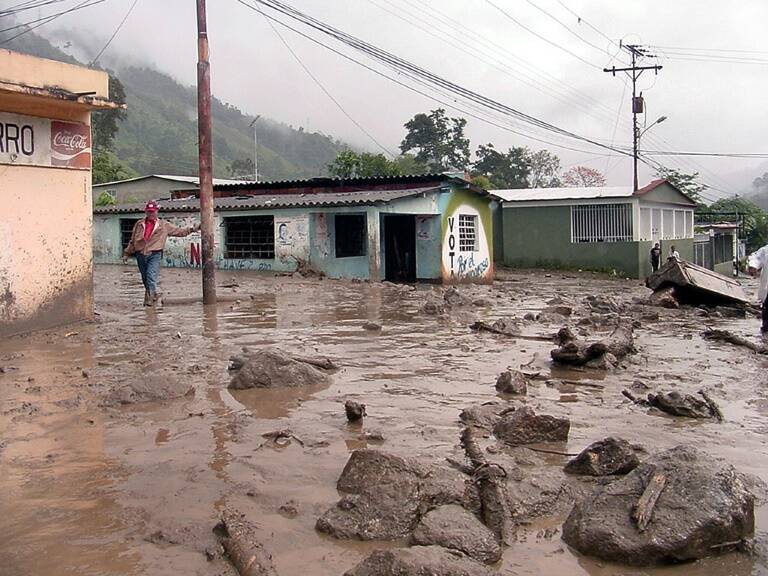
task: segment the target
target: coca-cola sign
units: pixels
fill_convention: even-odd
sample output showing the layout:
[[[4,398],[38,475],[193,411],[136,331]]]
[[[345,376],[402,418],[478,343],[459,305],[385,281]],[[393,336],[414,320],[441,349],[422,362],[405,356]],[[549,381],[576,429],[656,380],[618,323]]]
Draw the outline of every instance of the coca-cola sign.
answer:
[[[90,127],[84,124],[58,121],[51,121],[51,165],[75,168],[91,168],[91,138]]]
[[[54,120],[38,117],[0,112],[0,164],[47,166],[62,168],[87,170],[91,168],[91,131],[87,124]]]

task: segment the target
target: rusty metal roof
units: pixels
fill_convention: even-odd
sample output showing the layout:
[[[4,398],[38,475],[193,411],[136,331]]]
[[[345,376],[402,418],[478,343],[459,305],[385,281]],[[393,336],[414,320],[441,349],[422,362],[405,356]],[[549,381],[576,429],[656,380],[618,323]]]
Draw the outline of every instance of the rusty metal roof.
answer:
[[[256,210],[278,208],[321,207],[370,205],[385,204],[399,199],[439,191],[440,187],[430,187],[401,190],[373,190],[338,193],[290,194],[264,194],[249,196],[214,198],[214,210]],[[161,212],[199,212],[199,199],[192,197],[187,199],[157,200]],[[144,213],[144,203],[132,203],[93,208],[95,214],[134,213]]]

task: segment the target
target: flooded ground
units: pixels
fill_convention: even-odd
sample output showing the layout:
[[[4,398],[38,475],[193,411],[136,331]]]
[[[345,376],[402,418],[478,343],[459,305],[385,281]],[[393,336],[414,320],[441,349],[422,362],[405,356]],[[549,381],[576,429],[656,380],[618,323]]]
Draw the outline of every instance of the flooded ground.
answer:
[[[533,381],[525,401],[540,412],[572,419],[569,441],[560,450],[573,453],[610,434],[654,450],[691,443],[726,459],[742,471],[765,478],[768,468],[768,397],[766,359],[741,348],[704,341],[699,335],[706,326],[724,328],[756,340],[759,320],[702,317],[696,310],[659,310],[660,320],[644,322],[636,331],[638,351],[626,368],[607,373],[553,370],[548,360],[551,342],[470,332],[470,322],[541,311],[555,295],[577,307],[588,293],[611,296],[625,302],[648,293],[638,282],[571,273],[503,272],[493,286],[462,289],[473,298],[485,298],[490,305],[466,307],[440,318],[419,312],[426,297],[443,289],[427,285],[414,287],[236,274],[237,287],[218,289],[231,300],[206,310],[191,298],[199,294],[199,271],[166,269],[161,274],[167,305],[159,310],[142,308],[138,274],[130,267],[96,267],[95,275],[97,320],[0,342],[0,573],[10,575],[235,574],[218,553],[212,529],[223,506],[235,506],[255,522],[281,576],[341,575],[374,549],[404,543],[342,542],[317,533],[315,520],[339,498],[334,485],[351,451],[367,446],[366,432],[380,431],[386,439],[370,446],[435,463],[461,457],[459,411],[471,404],[500,398],[492,386],[502,369],[524,365],[541,372],[542,379]],[[638,569],[597,562],[574,553],[549,528],[558,528],[564,518],[552,518],[521,528],[497,569],[501,574],[544,574],[725,576],[768,573],[763,555],[734,553],[671,568]],[[341,367],[329,387],[228,391],[227,358],[245,348],[269,346],[330,357]],[[627,401],[620,393],[636,381],[692,393],[708,387],[724,412],[726,422],[688,420],[653,414]],[[101,406],[109,390],[136,379],[152,383],[158,378],[174,378],[193,387],[195,393],[174,401],[135,404],[117,408]],[[349,399],[366,403],[368,415],[362,426],[347,424],[342,403]],[[768,512],[762,499],[756,515],[759,551],[768,531]],[[289,428],[297,440],[274,445],[261,434]],[[526,335],[550,335],[561,325],[541,322],[526,326]],[[563,466],[568,457],[551,454],[535,474]],[[366,320],[382,324],[381,332],[362,329]],[[544,377],[571,381],[547,387]],[[234,275],[221,273],[218,281],[227,283]]]

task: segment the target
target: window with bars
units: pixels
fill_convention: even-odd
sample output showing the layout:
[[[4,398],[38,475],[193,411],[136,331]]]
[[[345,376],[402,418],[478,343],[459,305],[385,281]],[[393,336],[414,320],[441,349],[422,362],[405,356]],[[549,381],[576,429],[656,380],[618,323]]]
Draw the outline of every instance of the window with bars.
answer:
[[[131,239],[133,229],[136,223],[140,219],[132,218],[120,218],[120,228],[121,248],[124,252],[126,248]]]
[[[459,252],[473,252],[478,250],[477,243],[477,215],[467,215],[459,214]]]
[[[605,204],[579,205],[571,207],[571,242],[578,243],[609,242],[627,242],[633,240],[632,204]]]
[[[256,216],[233,217],[225,218],[225,259],[274,259],[275,255],[274,226],[274,216],[260,215]]]
[[[337,258],[364,256],[366,252],[367,218],[365,214],[337,214],[335,217],[335,254]]]

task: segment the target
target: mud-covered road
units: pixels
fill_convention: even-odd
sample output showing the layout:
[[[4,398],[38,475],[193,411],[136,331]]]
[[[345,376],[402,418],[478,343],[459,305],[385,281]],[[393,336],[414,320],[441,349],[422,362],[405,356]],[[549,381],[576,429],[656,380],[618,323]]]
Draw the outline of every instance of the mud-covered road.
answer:
[[[626,305],[649,292],[637,282],[572,273],[502,272],[494,285],[460,289],[480,304],[453,308],[441,317],[419,311],[430,292],[442,298],[442,288],[220,273],[219,283],[235,282],[240,286],[218,289],[228,300],[207,311],[191,297],[199,295],[199,271],[166,269],[161,272],[167,304],[159,310],[142,308],[138,275],[132,267],[96,267],[95,276],[97,321],[0,341],[0,575],[202,575],[235,574],[219,553],[212,529],[223,506],[237,507],[253,521],[281,576],[341,575],[374,549],[405,543],[344,542],[322,535],[314,530],[316,519],[339,499],[334,485],[351,451],[367,446],[443,464],[446,457],[461,459],[459,412],[470,404],[502,399],[493,388],[497,375],[508,367],[540,372],[524,400],[538,412],[571,418],[570,438],[559,450],[575,454],[593,441],[615,434],[650,451],[690,443],[730,462],[742,472],[768,478],[768,359],[742,348],[704,341],[699,334],[706,327],[724,328],[757,341],[758,320],[706,316],[696,309],[658,310],[660,319],[643,321],[635,333],[638,351],[622,368],[605,373],[553,369],[549,360],[550,342],[469,331],[470,322],[539,312],[556,295],[577,312],[568,322],[575,327],[586,295],[609,296]],[[562,517],[546,518],[521,528],[496,569],[503,574],[545,574],[725,576],[768,573],[764,550],[768,528],[768,509],[760,498],[757,513],[756,554],[732,553],[690,564],[654,569],[629,568],[592,560],[574,553],[559,539]],[[228,391],[228,358],[245,348],[256,349],[270,345],[296,352],[331,357],[340,367],[329,387]],[[726,421],[675,418],[634,405],[620,394],[632,385],[694,393],[704,386],[721,406]],[[130,380],[152,385],[163,380],[192,386],[194,393],[172,401],[105,406]],[[529,474],[545,476],[565,464],[567,456],[537,453]],[[349,399],[366,403],[368,415],[361,426],[346,423],[343,404]],[[541,321],[525,324],[524,335],[552,335],[564,323]],[[294,439],[276,444],[261,434],[288,428]],[[382,331],[363,330],[366,320],[382,324]],[[366,439],[371,431],[381,432],[384,441]]]

